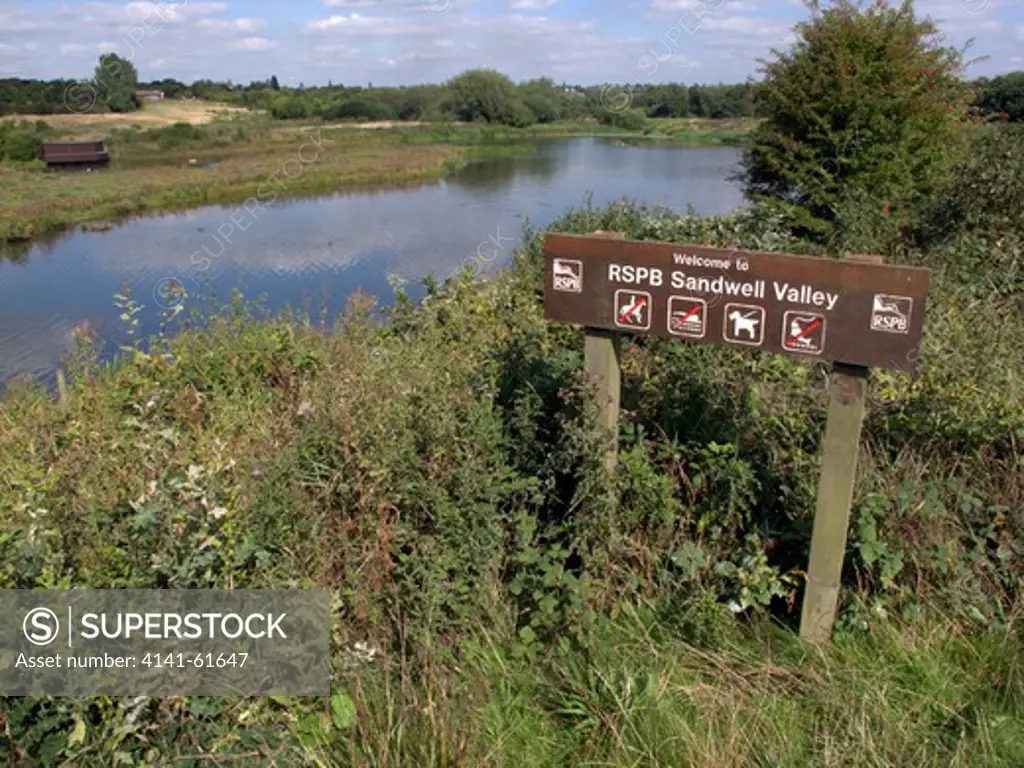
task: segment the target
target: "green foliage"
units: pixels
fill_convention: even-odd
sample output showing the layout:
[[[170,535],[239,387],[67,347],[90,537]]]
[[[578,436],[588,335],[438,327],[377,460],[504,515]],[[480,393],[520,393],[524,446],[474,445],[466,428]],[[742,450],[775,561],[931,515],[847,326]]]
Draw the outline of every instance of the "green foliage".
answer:
[[[39,159],[43,139],[51,132],[46,124],[22,122],[0,122],[0,160],[5,160],[19,162],[30,162]]]
[[[345,101],[324,111],[322,115],[326,120],[344,120],[349,119],[369,121],[383,120],[392,116],[390,112],[385,105],[371,98],[366,99],[354,98]]]
[[[918,234],[926,243],[938,238],[947,238],[964,231],[1010,232],[1021,230],[1024,207],[1024,178],[1019,170],[1024,164],[1024,128],[1017,126],[994,125],[977,131],[945,188],[917,218]]]
[[[626,131],[635,131],[643,129],[647,125],[647,121],[644,117],[643,114],[635,110],[616,111],[610,110],[606,110],[601,112],[598,119],[602,123]]]
[[[128,112],[137,111],[142,104],[136,94],[139,87],[137,68],[129,61],[114,53],[101,54],[93,79],[93,86],[96,90],[98,99],[112,112]]]
[[[950,165],[958,158],[970,94],[961,77],[962,59],[958,51],[942,46],[933,22],[917,19],[910,1],[894,7],[882,2],[864,9],[847,0],[839,0],[796,27],[797,42],[792,50],[765,64],[765,78],[757,93],[767,118],[755,133],[744,160],[744,177],[748,194],[775,201],[792,215],[802,230],[822,238],[854,225],[841,214],[850,201],[857,203],[857,218],[870,214],[863,206],[874,203],[873,218],[887,217],[906,224],[913,210],[946,182]]]
[[[489,123],[497,123],[518,126],[528,125],[536,119],[523,103],[513,82],[506,76],[492,69],[475,69],[466,71],[447,82],[447,87],[451,95],[451,109],[457,119],[468,122],[480,120]]]
[[[1016,71],[987,80],[983,80],[975,85],[979,93],[975,103],[983,113],[1013,122],[1019,122],[1024,121],[1024,72]]]
[[[518,90],[523,102],[535,116],[536,122],[543,123],[551,123],[561,119],[565,110],[564,103],[564,94],[560,94],[554,82],[549,78],[541,78],[525,82],[519,85]]]

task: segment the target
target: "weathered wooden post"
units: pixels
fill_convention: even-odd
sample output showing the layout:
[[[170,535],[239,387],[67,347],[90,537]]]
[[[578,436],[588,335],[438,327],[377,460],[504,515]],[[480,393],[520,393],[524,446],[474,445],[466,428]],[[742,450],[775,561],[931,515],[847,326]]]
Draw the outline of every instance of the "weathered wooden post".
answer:
[[[621,375],[619,358],[620,348],[619,338],[616,333],[598,329],[586,328],[585,333],[585,371],[596,387],[598,411],[598,423],[603,437],[609,441],[605,448],[603,464],[609,473],[614,472],[617,466],[621,381]]]
[[[610,441],[605,447],[603,463],[608,473],[613,473],[617,467],[620,406],[621,393],[620,338],[618,333],[588,326],[585,330],[585,370],[588,377],[595,385],[598,409],[598,425],[604,439],[610,434]],[[591,236],[611,239],[624,239],[623,233],[597,231]]]
[[[800,634],[803,639],[816,643],[828,641],[836,615],[847,541],[870,368],[835,362],[830,382],[830,402],[822,448],[817,503],[813,526],[807,580],[801,614]],[[848,256],[848,261],[882,264],[882,256],[870,254]]]
[[[808,572],[800,625],[800,636],[813,642],[822,642],[829,638],[835,617],[846,545],[869,372],[868,368],[837,363],[834,367],[830,390],[830,406],[823,444],[817,506],[814,520]]]

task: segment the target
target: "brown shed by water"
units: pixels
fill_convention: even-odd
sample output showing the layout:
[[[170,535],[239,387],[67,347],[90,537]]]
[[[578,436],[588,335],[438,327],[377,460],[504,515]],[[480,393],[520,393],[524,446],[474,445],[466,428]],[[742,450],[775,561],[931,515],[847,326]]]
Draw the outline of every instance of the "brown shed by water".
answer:
[[[105,165],[109,163],[109,157],[103,141],[58,143],[52,142],[44,143],[42,147],[42,158],[48,167],[83,166],[94,166]]]

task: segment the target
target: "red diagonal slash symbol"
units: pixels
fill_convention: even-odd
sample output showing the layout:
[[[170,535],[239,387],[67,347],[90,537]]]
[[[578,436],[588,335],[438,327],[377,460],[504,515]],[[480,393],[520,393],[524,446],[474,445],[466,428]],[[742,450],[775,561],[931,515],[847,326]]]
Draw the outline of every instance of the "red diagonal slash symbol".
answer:
[[[820,318],[804,328],[800,333],[790,338],[787,344],[791,344],[800,339],[804,336],[811,332],[821,324],[821,320]]]
[[[646,298],[642,297],[638,297],[637,301],[625,309],[619,316],[619,322],[622,323],[626,322],[626,318],[646,305]]]
[[[682,318],[679,320],[677,320],[677,324],[681,326],[691,317],[698,313],[703,305],[697,304]]]

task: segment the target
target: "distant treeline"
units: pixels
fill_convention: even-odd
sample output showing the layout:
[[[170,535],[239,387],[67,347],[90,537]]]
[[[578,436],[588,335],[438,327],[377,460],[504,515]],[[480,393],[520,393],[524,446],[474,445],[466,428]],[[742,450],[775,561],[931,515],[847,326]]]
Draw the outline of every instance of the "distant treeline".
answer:
[[[168,99],[203,99],[266,110],[277,119],[378,120],[430,120],[479,119],[516,125],[598,117],[605,122],[625,124],[640,117],[662,118],[677,117],[726,118],[758,116],[757,84],[670,84],[581,86],[541,78],[517,84],[491,70],[472,70],[444,84],[391,87],[329,85],[289,88],[281,86],[276,77],[244,85],[203,79],[189,85],[171,78],[139,84],[139,88],[163,91]],[[65,96],[76,82],[69,80],[44,81],[0,78],[0,114],[48,114],[72,112]],[[979,80],[972,83],[977,94],[975,105],[980,114],[1016,121],[1024,119],[1024,71]],[[508,102],[501,108],[477,110],[475,105],[487,103],[490,96]],[[472,80],[480,96],[468,98],[458,85]]]

